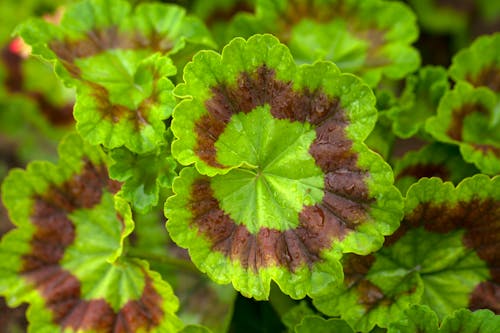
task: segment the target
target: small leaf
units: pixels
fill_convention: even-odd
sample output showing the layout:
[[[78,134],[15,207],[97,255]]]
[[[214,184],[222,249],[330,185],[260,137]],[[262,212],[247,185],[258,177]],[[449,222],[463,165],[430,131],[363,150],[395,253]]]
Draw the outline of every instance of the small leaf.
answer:
[[[436,114],[439,101],[445,92],[449,90],[448,76],[445,69],[441,67],[436,67],[428,66],[420,69],[418,73],[407,77],[404,90],[397,104],[388,114],[393,121],[393,130],[396,135],[403,138],[408,138],[422,132],[426,121],[430,117]]]
[[[121,194],[125,199],[129,201],[134,209],[141,213],[145,213],[158,204],[160,190],[172,187],[173,178],[177,175],[175,171],[177,164],[174,159],[170,156],[170,140],[166,140],[167,143],[161,145],[152,152],[143,154],[136,154],[124,148],[118,148],[111,151],[110,156],[115,162],[109,167],[110,177],[124,183],[121,190]]]
[[[437,316],[429,307],[421,305],[415,305],[406,310],[404,318],[390,325],[387,333],[411,333],[415,332],[430,333],[496,333],[500,327],[500,316],[495,316],[490,310],[481,310],[472,312],[468,310],[462,309],[455,312],[451,315],[444,318],[441,325],[439,325]]]
[[[352,75],[342,74],[333,64],[324,62],[297,67],[285,46],[269,35],[256,35],[247,41],[237,38],[225,47],[221,56],[213,52],[200,52],[186,68],[184,75],[186,82],[176,87],[176,95],[187,97],[174,111],[172,130],[177,139],[172,143],[172,154],[183,165],[195,163],[195,168],[184,168],[172,187],[176,195],[167,200],[165,211],[168,220],[167,227],[173,240],[182,247],[188,248],[194,263],[218,283],[231,283],[245,295],[261,299],[267,299],[271,280],[276,281],[282,290],[294,298],[320,293],[341,280],[339,258],[342,252],[368,253],[380,246],[384,235],[393,231],[399,221],[401,204],[400,194],[393,188],[391,170],[380,157],[367,149],[362,142],[373,127],[375,120],[374,98],[369,88]]]
[[[443,142],[458,145],[465,161],[473,163],[484,173],[493,175],[500,172],[500,122],[494,122],[497,98],[492,91],[484,87],[475,88],[464,82],[459,82],[452,91],[447,92],[443,97],[439,105],[437,115],[427,120],[426,129],[436,140]]]
[[[471,46],[458,52],[452,59],[452,64],[449,70],[450,76],[456,81],[467,81],[475,87],[486,87],[490,89],[498,95],[500,95],[500,33],[482,36],[474,41]]]
[[[466,177],[472,176],[479,171],[471,164],[465,162],[461,156],[459,151],[456,147],[435,142],[425,146],[421,149],[417,151],[407,153],[401,159],[396,161],[394,167],[394,171],[396,178],[396,186],[405,194],[409,187],[423,177],[438,177],[446,181],[450,181],[457,184]]]

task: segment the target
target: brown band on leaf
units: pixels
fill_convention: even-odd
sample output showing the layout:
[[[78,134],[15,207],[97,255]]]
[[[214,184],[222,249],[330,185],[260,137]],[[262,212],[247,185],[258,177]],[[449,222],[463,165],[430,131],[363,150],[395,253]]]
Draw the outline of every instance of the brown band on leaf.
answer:
[[[462,240],[465,246],[475,251],[480,259],[486,262],[490,272],[492,284],[498,285],[500,281],[500,201],[493,199],[483,199],[485,200],[472,199],[471,201],[465,202],[459,202],[453,205],[424,203],[420,205],[407,215],[401,225],[400,229],[386,240],[385,246],[390,245],[400,238],[411,228],[416,228],[422,226],[428,231],[438,233],[447,233],[454,230],[461,229],[466,229]],[[499,289],[476,289],[471,297],[471,304],[488,303],[491,296],[487,291],[494,290],[497,294]],[[486,299],[480,299],[483,295]],[[495,310],[495,307],[489,309]]]
[[[316,206],[306,206],[299,215],[299,226],[292,230],[280,231],[262,227],[256,235],[250,233],[244,225],[237,225],[220,207],[218,201],[214,197],[209,178],[203,177],[195,180],[192,186],[190,209],[193,215],[192,222],[198,229],[200,233],[209,239],[212,244],[212,249],[219,252],[234,261],[239,261],[243,268],[257,271],[261,268],[277,265],[284,266],[293,271],[305,265],[311,266],[315,262],[320,261],[320,252],[329,247],[335,237],[340,238],[345,234],[345,227],[337,217],[323,214],[323,209]]]
[[[357,166],[357,153],[352,151],[352,143],[347,137],[345,130],[349,123],[345,110],[341,108],[339,99],[329,97],[319,90],[311,91],[305,89],[300,92],[293,91],[291,82],[282,82],[276,79],[274,70],[262,64],[253,74],[241,73],[234,87],[220,85],[212,88],[213,96],[205,104],[208,113],[200,118],[194,125],[197,136],[196,153],[204,162],[214,167],[224,167],[217,162],[215,144],[233,115],[242,112],[247,114],[259,106],[269,105],[272,116],[277,119],[310,123],[315,128],[316,136],[308,151],[325,174],[324,186],[325,192],[322,202],[313,206],[304,206],[299,215],[299,225],[294,229],[281,232],[262,227],[256,235],[252,235],[245,226],[236,224],[219,206],[207,179],[196,180],[192,188],[191,196],[192,204],[189,208],[193,213],[193,223],[197,225],[199,231],[211,240],[213,249],[255,271],[259,268],[278,264],[287,267],[293,271],[305,264],[310,266],[320,259],[320,252],[330,247],[334,240],[341,240],[350,230],[354,230],[359,224],[365,222],[370,204],[373,200],[370,196],[365,181],[368,174]]]
[[[368,311],[369,311],[377,306],[382,305],[389,306],[393,301],[385,296],[381,289],[367,279],[366,276],[375,261],[375,256],[371,255],[363,256],[349,253],[343,261],[344,276],[344,284],[348,290],[354,289],[357,291],[358,301]]]
[[[500,94],[500,68],[492,65],[481,70],[477,75],[473,76],[469,74],[466,78],[468,82],[472,83],[474,87],[486,86],[495,92]]]
[[[497,157],[498,158],[500,158],[500,147],[496,147],[491,145],[483,144],[472,144],[472,145],[476,150],[481,151],[483,155],[487,155],[490,153]]]
[[[483,309],[489,309],[493,311],[496,315],[500,315],[500,284],[487,281],[478,284],[472,293],[469,298],[469,309],[473,311]]]
[[[48,45],[51,50],[55,53],[64,66],[74,77],[79,78],[81,73],[75,62],[76,60],[95,56],[108,50],[119,49],[150,49],[156,52],[166,53],[173,48],[173,42],[153,31],[150,36],[145,36],[137,31],[121,32],[115,25],[101,30],[92,30],[86,33],[84,37],[80,39],[72,40],[67,39],[51,41]]]
[[[453,110],[452,115],[451,123],[446,133],[451,139],[458,141],[462,141],[462,134],[465,118],[470,115],[476,113],[487,115],[489,114],[487,109],[484,105],[480,104],[464,104],[458,109]]]
[[[396,181],[404,177],[410,177],[418,179],[425,177],[438,177],[444,180],[450,180],[450,173],[446,166],[441,164],[434,164],[430,163],[428,164],[419,163],[414,165],[409,166],[401,170],[396,177]]]
[[[145,273],[145,285],[143,293],[139,300],[131,300],[116,314],[108,303],[103,299],[89,300],[82,300],[81,295],[81,283],[75,276],[61,267],[60,262],[64,256],[65,250],[75,241],[75,228],[72,221],[68,218],[68,214],[78,209],[90,209],[101,202],[103,190],[115,193],[120,189],[121,184],[109,179],[106,167],[102,165],[96,166],[89,162],[85,162],[82,171],[61,185],[50,187],[46,194],[34,197],[33,209],[30,218],[36,229],[31,241],[31,252],[22,257],[23,263],[20,274],[34,285],[39,291],[43,297],[46,305],[53,315],[53,322],[63,329],[70,328],[76,331],[80,329],[97,331],[126,333],[132,331],[136,331],[140,328],[150,328],[158,325],[163,315],[161,307],[162,299],[153,287],[151,278]]]
[[[111,120],[114,124],[126,119],[134,124],[136,131],[148,123],[148,111],[154,103],[159,93],[157,86],[157,82],[160,78],[158,74],[154,72],[152,95],[141,102],[141,104],[134,110],[126,106],[111,103],[108,90],[102,85],[82,78],[80,69],[75,60],[91,57],[111,49],[150,49],[161,52],[167,52],[174,46],[170,41],[154,32],[148,37],[144,36],[138,32],[131,32],[127,33],[118,31],[117,27],[110,27],[102,30],[94,30],[87,33],[85,38],[73,41],[65,40],[64,41],[56,40],[49,44],[49,48],[56,54],[60,61],[69,73],[75,78],[81,81],[91,89],[93,99],[97,104],[97,110],[102,114],[104,119]]]

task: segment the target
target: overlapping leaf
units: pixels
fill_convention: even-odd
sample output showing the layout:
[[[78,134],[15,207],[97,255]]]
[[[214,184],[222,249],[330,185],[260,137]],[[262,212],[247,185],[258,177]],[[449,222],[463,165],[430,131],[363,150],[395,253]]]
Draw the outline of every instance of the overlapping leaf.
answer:
[[[271,280],[275,281],[284,292],[295,298],[318,294],[342,280],[339,259],[342,252],[368,253],[380,246],[384,235],[391,233],[398,225],[401,209],[400,195],[392,185],[391,170],[380,157],[367,149],[362,142],[373,127],[376,117],[373,94],[353,75],[341,74],[333,64],[325,62],[297,67],[287,48],[270,35],[257,35],[248,40],[236,39],[223,49],[222,56],[212,52],[201,52],[186,68],[184,75],[186,83],[176,87],[176,94],[190,98],[180,103],[174,112],[172,130],[177,138],[172,145],[173,156],[182,164],[195,163],[196,168],[185,168],[174,182],[173,188],[176,195],[168,199],[166,205],[167,227],[174,241],[189,250],[194,263],[218,283],[232,282],[235,288],[244,294],[259,299],[267,299]]]
[[[403,158],[395,162],[394,169],[394,173],[396,178],[395,185],[405,194],[409,187],[423,177],[438,177],[446,181],[450,181],[457,184],[466,177],[472,176],[479,171],[471,164],[465,162],[461,156],[457,147],[436,142],[428,145],[417,151],[407,153]]]
[[[181,326],[174,313],[179,304],[168,284],[156,273],[150,270],[147,263],[137,260],[129,260],[120,257],[124,237],[130,233],[133,226],[130,209],[123,199],[112,196],[121,186],[108,178],[104,155],[98,149],[85,145],[78,136],[70,136],[60,146],[60,163],[56,165],[46,162],[32,162],[25,171],[15,170],[7,177],[2,188],[4,201],[17,228],[5,235],[0,244],[0,293],[5,296],[11,306],[26,302],[30,304],[27,316],[30,323],[30,332],[76,331],[83,332],[109,331],[124,332],[173,332]]]
[[[426,129],[433,137],[439,141],[458,145],[465,161],[473,163],[484,173],[493,175],[500,173],[500,121],[497,104],[499,99],[492,91],[484,87],[474,88],[466,82],[459,82],[452,91],[447,92],[443,97],[439,105],[437,115],[427,120]]]
[[[355,330],[368,331],[376,324],[387,328],[391,322],[403,317],[403,310],[413,303],[423,303],[429,305],[441,319],[462,307],[479,308],[489,308],[498,312],[498,305],[495,299],[498,293],[499,265],[500,192],[499,177],[491,179],[481,174],[462,181],[455,189],[451,183],[443,183],[439,178],[423,179],[408,190],[405,208],[405,217],[398,231],[389,237],[381,250],[370,256],[351,255],[344,260],[345,279],[343,288],[323,297],[314,300],[314,304],[322,311],[330,315],[341,315]]]
[[[176,173],[177,164],[170,154],[171,131],[167,131],[165,142],[151,152],[143,154],[136,154],[124,148],[118,148],[110,152],[110,156],[114,162],[109,168],[110,177],[124,183],[122,187],[121,195],[130,202],[133,208],[139,212],[145,213],[158,204],[159,196],[162,189],[170,188]]]
[[[441,325],[436,314],[431,309],[426,306],[419,305],[415,305],[406,310],[404,318],[390,325],[387,333],[411,333],[415,332],[430,333],[435,333],[439,332],[446,333],[496,333],[500,327],[500,316],[495,316],[490,310],[481,310],[472,312],[468,310],[464,309],[459,310],[443,319]]]
[[[289,46],[292,53],[298,62],[313,62],[320,59],[333,61],[344,71],[359,74],[371,87],[376,86],[382,75],[391,78],[401,78],[419,67],[419,54],[410,45],[418,36],[414,14],[402,3],[375,0],[363,1],[341,0],[319,1],[289,1],[281,0],[265,1],[257,1],[256,15],[242,14],[236,17],[233,23],[233,35],[248,37],[256,33],[272,33]]]
[[[456,81],[467,81],[475,87],[487,87],[500,96],[500,33],[481,37],[475,40],[470,47],[462,50],[455,55],[452,61],[452,64],[449,70],[451,77]]]
[[[448,77],[445,69],[441,67],[433,67],[430,66],[421,68],[417,74],[407,77],[405,88],[395,107],[390,110],[389,115],[393,121],[393,132],[397,135],[403,138],[408,138],[417,134],[422,134],[425,122],[428,118],[436,114],[439,102],[444,93],[449,89]]]
[[[57,62],[56,70],[64,81],[68,84],[77,86],[77,102],[74,112],[78,130],[83,137],[93,144],[102,144],[109,148],[125,146],[133,152],[140,153],[152,150],[162,142],[165,129],[164,120],[169,117],[175,104],[175,100],[171,93],[173,86],[167,77],[176,74],[176,69],[167,55],[177,54],[186,48],[212,46],[208,33],[200,21],[186,15],[183,9],[174,5],[144,4],[137,7],[132,12],[130,4],[121,0],[87,0],[68,7],[59,25],[54,25],[41,20],[30,20],[19,28],[20,35],[32,45],[34,53]]]

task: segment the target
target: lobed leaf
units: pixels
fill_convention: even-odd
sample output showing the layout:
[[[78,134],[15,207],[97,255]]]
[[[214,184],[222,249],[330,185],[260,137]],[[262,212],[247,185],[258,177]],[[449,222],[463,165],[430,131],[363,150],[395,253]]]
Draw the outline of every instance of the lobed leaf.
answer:
[[[0,294],[4,295],[11,307],[27,301],[30,305],[27,315],[32,332],[76,331],[81,332],[111,331],[120,332],[173,332],[181,326],[174,313],[179,305],[169,285],[162,280],[158,274],[150,270],[145,262],[120,258],[123,241],[133,228],[130,208],[122,198],[113,196],[122,185],[108,178],[105,155],[99,149],[86,145],[77,135],[71,135],[59,147],[60,160],[57,165],[46,162],[32,162],[25,171],[17,170],[10,173],[2,186],[3,200],[16,228],[3,237],[0,247]]]
[[[449,69],[450,76],[456,81],[467,81],[475,87],[486,87],[490,89],[498,95],[500,94],[500,33],[482,36],[478,38],[467,48],[463,49],[454,56],[452,60],[452,64]]]
[[[477,175],[462,182],[455,189],[451,183],[443,183],[439,178],[423,179],[408,189],[405,206],[405,216],[399,229],[393,235],[388,237],[382,249],[369,256],[350,255],[343,261],[345,278],[343,287],[324,296],[314,299],[315,307],[329,315],[339,315],[356,330],[368,331],[375,325],[386,327],[398,318],[403,318],[403,311],[415,302],[429,305],[441,319],[458,309],[465,307],[498,310],[494,300],[498,289],[498,235],[500,206],[499,177],[491,179],[484,175]]]
[[[492,91],[484,87],[475,88],[464,82],[459,82],[452,91],[447,92],[443,97],[439,105],[437,115],[427,120],[425,129],[438,141],[458,145],[465,161],[475,164],[478,169],[487,174],[497,174],[500,170],[500,124],[497,120],[496,110],[497,98]]]
[[[457,184],[466,177],[472,176],[479,171],[471,164],[465,162],[461,156],[458,148],[453,146],[436,142],[427,145],[417,151],[407,153],[400,159],[396,161],[394,165],[395,183],[402,193],[406,193],[409,187],[423,177],[438,177],[445,181],[450,181]]]
[[[351,72],[360,76],[372,87],[376,86],[382,76],[394,79],[401,78],[417,69],[420,61],[418,52],[409,45],[416,40],[418,33],[415,18],[411,10],[401,3],[375,0],[365,1],[340,0],[318,1],[296,1],[275,0],[271,1],[257,1],[256,15],[240,14],[233,21],[233,35],[247,37],[257,33],[272,33],[289,46],[292,53],[299,63],[311,63],[317,60],[330,60],[336,63],[342,71]]]
[[[176,195],[166,201],[167,228],[173,240],[182,247],[188,248],[193,262],[219,284],[232,282],[235,288],[245,295],[261,299],[268,298],[270,282],[274,279],[284,292],[295,298],[319,294],[342,279],[339,261],[342,252],[367,253],[379,247],[385,235],[393,231],[400,219],[401,197],[392,185],[391,170],[380,157],[368,150],[362,142],[373,127],[375,120],[374,97],[368,88],[352,75],[342,74],[331,62],[297,67],[285,46],[269,35],[257,35],[247,41],[237,38],[224,48],[221,56],[213,52],[200,52],[184,72],[185,83],[176,88],[176,95],[187,97],[174,111],[172,130],[177,139],[172,143],[172,154],[183,165],[195,163],[195,167],[184,168],[172,186]]]
[[[165,129],[163,121],[169,117],[175,104],[175,99],[171,93],[173,85],[167,77],[176,74],[176,68],[167,55],[179,54],[185,48],[191,49],[193,45],[210,47],[212,42],[202,23],[186,15],[183,9],[174,5],[144,4],[138,6],[132,12],[130,4],[122,0],[87,0],[68,7],[59,25],[54,25],[41,20],[29,21],[18,28],[18,32],[33,48],[33,53],[56,62],[56,70],[65,83],[77,86],[77,101],[74,111],[78,132],[93,145],[102,144],[109,149],[124,146],[136,153],[150,152],[162,142]]]
[[[432,116],[436,114],[439,102],[444,93],[449,90],[448,76],[445,69],[441,67],[436,67],[428,66],[420,69],[417,74],[406,77],[404,90],[401,95],[396,106],[392,108],[388,114],[393,121],[392,127],[395,134],[403,138],[408,138],[423,132],[425,121]]]
[[[493,333],[497,331],[500,326],[500,316],[495,316],[490,310],[481,310],[472,312],[465,309],[458,310],[445,318],[439,325],[438,317],[429,307],[420,305],[414,305],[405,311],[405,317],[399,321],[391,324],[387,332],[390,333],[411,333],[415,332],[430,333],[440,332],[445,333]]]
[[[124,148],[118,148],[111,151],[110,156],[114,163],[109,167],[110,177],[123,183],[121,190],[121,196],[131,203],[132,207],[137,211],[141,213],[145,213],[158,204],[159,198],[160,190],[170,188],[176,173],[177,164],[170,154],[170,143],[171,139],[166,138],[164,144],[158,146],[154,151],[143,154],[136,154]]]

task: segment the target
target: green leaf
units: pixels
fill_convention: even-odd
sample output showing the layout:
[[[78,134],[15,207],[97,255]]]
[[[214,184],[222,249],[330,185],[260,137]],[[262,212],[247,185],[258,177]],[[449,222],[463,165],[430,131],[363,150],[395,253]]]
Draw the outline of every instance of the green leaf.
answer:
[[[418,229],[429,241],[418,243],[418,250],[414,248],[412,252],[417,254],[412,263],[407,260],[407,267],[418,267],[424,283],[424,292],[421,302],[428,305],[442,318],[456,309],[466,307],[476,308],[480,304],[485,308],[495,308],[493,294],[498,287],[499,282],[497,257],[500,250],[498,236],[498,214],[500,194],[499,177],[490,178],[484,175],[477,175],[463,181],[455,188],[449,182],[443,183],[438,178],[423,179],[409,189],[406,201],[405,216],[400,229],[395,235],[391,242],[402,236],[404,237],[393,245],[394,251],[398,248],[397,244],[407,238],[407,244],[415,244],[407,233],[415,233]],[[492,284],[494,288],[480,290],[484,283]]]
[[[422,282],[417,272],[406,269],[398,265],[385,260],[380,264],[380,258],[385,259],[377,251],[374,255],[363,256],[350,254],[343,257],[344,279],[343,285],[337,288],[332,288],[328,294],[313,299],[313,303],[319,311],[331,316],[339,316],[349,324],[355,331],[368,332],[376,325],[386,327],[394,320],[401,317],[405,308],[414,303],[418,303],[422,294]]]
[[[403,138],[407,138],[422,133],[426,120],[430,117],[436,114],[439,101],[445,92],[449,90],[448,76],[445,69],[441,67],[436,67],[428,66],[420,69],[418,73],[407,77],[404,90],[396,106],[388,114],[393,121],[393,130],[396,135]]]
[[[173,240],[182,247],[188,248],[195,265],[218,283],[232,282],[235,288],[247,296],[263,299],[268,298],[270,281],[275,280],[282,290],[293,298],[319,294],[341,280],[339,259],[342,252],[367,253],[381,246],[383,235],[391,233],[399,222],[401,205],[400,195],[392,185],[391,170],[379,156],[368,150],[362,142],[373,127],[376,116],[372,92],[353,75],[341,74],[333,64],[324,62],[297,67],[285,46],[269,35],[257,35],[247,41],[237,38],[224,48],[221,56],[213,52],[200,52],[184,71],[185,83],[178,86],[175,93],[188,98],[175,108],[172,130],[177,139],[172,143],[172,154],[183,165],[194,163],[196,168],[185,168],[172,186],[176,195],[167,200],[165,211],[168,220],[167,227]]]
[[[410,152],[406,154],[394,163],[394,171],[396,179],[396,184],[402,193],[406,193],[409,187],[423,177],[438,177],[446,181],[450,181],[457,184],[466,177],[472,176],[479,171],[471,164],[465,162],[461,156],[458,148],[451,145],[447,145],[436,142],[425,146],[419,150]]]
[[[161,145],[152,152],[143,154],[136,154],[124,148],[118,148],[111,151],[110,156],[114,162],[109,169],[110,177],[124,183],[121,190],[121,195],[128,201],[129,201],[134,209],[141,213],[145,213],[158,204],[159,198],[160,190],[170,188],[176,173],[177,162],[170,156],[170,141],[172,140],[167,138],[165,144]]]
[[[92,144],[102,144],[108,148],[115,148],[123,146],[136,153],[150,152],[164,142],[165,129],[164,120],[170,116],[176,102],[172,93],[173,85],[167,76],[176,72],[169,58],[154,55],[143,60],[129,51],[117,52],[115,53],[134,58],[126,72],[118,71],[104,63],[100,63],[105,57],[96,56],[87,65],[91,68],[102,68],[102,77],[91,79],[90,83],[78,86],[76,104],[74,110],[74,115],[77,122],[77,129],[82,136]],[[120,73],[119,77],[108,75],[109,72]],[[96,81],[100,84],[91,83]]]
[[[306,316],[301,322],[300,324],[296,326],[294,332],[297,333],[354,333],[353,329],[344,321],[339,319],[328,319],[328,320],[318,316]]]
[[[57,61],[56,70],[67,85],[77,85],[77,101],[74,111],[78,132],[93,145],[102,144],[108,148],[126,147],[136,153],[150,152],[162,143],[165,130],[164,120],[170,116],[176,100],[171,93],[173,85],[167,77],[176,74],[176,68],[166,55],[173,55],[192,45],[212,46],[207,32],[199,21],[186,15],[183,9],[173,5],[141,4],[132,11],[128,3],[121,0],[87,0],[68,7],[59,26],[40,20],[32,20],[19,27],[18,32],[33,46],[33,53],[53,61]]]
[[[439,105],[437,115],[427,120],[426,129],[437,141],[458,145],[465,161],[475,164],[477,168],[484,173],[493,175],[500,173],[500,122],[494,121],[496,117],[496,106],[499,101],[492,91],[484,87],[475,88],[464,82],[458,82],[454,89],[444,95]]]
[[[46,162],[32,162],[25,171],[17,170],[10,173],[2,186],[3,200],[16,228],[3,237],[0,247],[0,294],[4,295],[12,307],[25,301],[30,304],[27,316],[33,332],[72,330],[82,332],[94,332],[101,329],[119,330],[127,326],[131,332],[173,332],[181,326],[174,313],[179,305],[169,285],[156,273],[149,270],[148,263],[120,258],[124,238],[134,229],[130,208],[124,200],[113,195],[120,189],[120,184],[108,178],[105,154],[99,149],[85,144],[79,136],[73,135],[67,137],[59,147],[60,162],[56,165]]]
[[[496,315],[488,310],[481,310],[472,312],[464,309],[459,310],[448,316],[443,320],[440,326],[437,315],[427,306],[419,305],[415,305],[406,310],[404,318],[391,324],[387,332],[390,333],[411,333],[415,332],[430,333],[492,333],[497,332],[500,327],[500,316]]]
[[[415,18],[410,9],[398,2],[333,0],[325,1],[298,1],[290,2],[283,0],[263,1],[257,1],[256,15],[241,14],[236,17],[233,23],[233,35],[248,37],[256,33],[272,33],[289,46],[292,53],[299,63],[311,63],[317,60],[329,60],[335,62],[342,71],[351,72],[360,76],[372,87],[376,86],[382,76],[394,79],[401,78],[417,69],[420,61],[418,52],[409,45],[419,36]]]
[[[484,175],[477,175],[462,182],[455,189],[451,183],[444,183],[438,178],[422,179],[408,190],[405,207],[405,216],[398,231],[387,238],[383,248],[372,255],[366,256],[349,255],[343,259],[345,279],[342,287],[314,300],[314,305],[321,311],[331,316],[339,315],[356,330],[369,331],[375,324],[381,327],[388,327],[390,323],[403,316],[403,311],[414,303],[428,304],[442,318],[458,309],[469,306],[473,308],[480,306],[494,308],[495,291],[498,286],[498,263],[494,260],[498,255],[498,205],[500,196],[499,177],[491,179]],[[476,288],[486,282],[491,283],[494,287],[481,291]]]
[[[486,35],[476,39],[468,48],[462,50],[455,55],[452,60],[452,64],[449,70],[450,76],[456,81],[467,81],[475,87],[486,87],[490,89],[498,95],[500,95],[500,32],[492,35]]]

